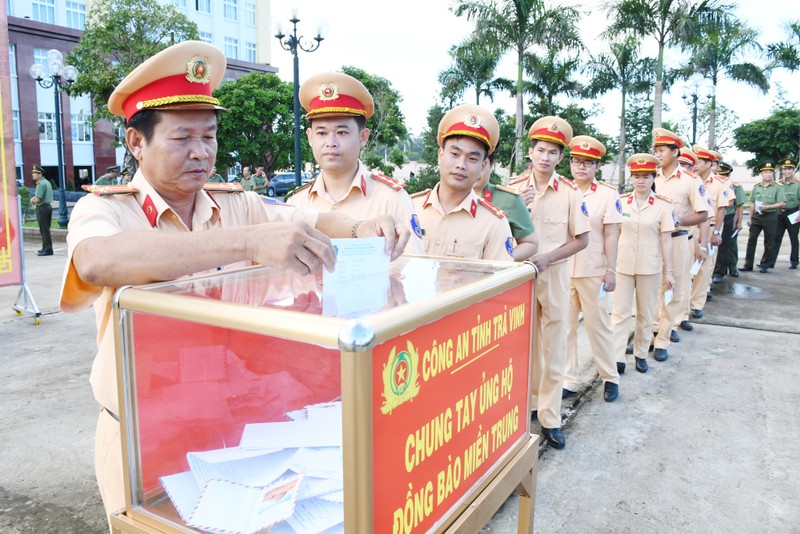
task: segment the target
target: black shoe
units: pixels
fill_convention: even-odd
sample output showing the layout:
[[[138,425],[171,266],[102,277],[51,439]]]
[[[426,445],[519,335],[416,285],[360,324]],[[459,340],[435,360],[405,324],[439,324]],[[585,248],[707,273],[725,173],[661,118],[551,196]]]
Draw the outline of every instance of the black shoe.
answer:
[[[538,411],[536,410],[532,410],[531,413],[531,421],[537,421],[538,419]]]
[[[760,266],[759,268],[759,272],[763,274],[768,272],[768,267],[764,266]]]
[[[734,268],[735,269],[731,269],[729,274],[730,274],[731,277],[738,278],[740,275],[738,270]]]
[[[648,366],[647,362],[645,358],[641,358],[635,357],[636,363],[636,370],[641,373],[646,373],[648,370]]]
[[[575,395],[576,393],[566,388],[562,388],[562,400]]]
[[[789,269],[790,269],[794,270],[798,268],[798,262],[792,262],[790,265]]]
[[[721,275],[717,275],[715,274],[712,279],[712,282],[716,284],[719,283],[721,283],[723,279],[723,276]]]
[[[753,267],[751,266],[745,266],[740,269],[739,270],[743,272],[749,272],[753,271]],[[733,277],[733,274],[732,275]]]
[[[542,426],[542,433],[546,440],[553,448],[558,449],[562,449],[566,446],[565,436],[560,428],[549,429]]]
[[[702,318],[704,314],[703,314],[702,310],[696,309],[692,309],[691,312],[691,317],[695,319],[700,319]]]
[[[657,361],[662,362],[667,360],[668,358],[668,354],[667,349],[664,349],[656,348],[654,354],[654,359]]]
[[[771,264],[769,264],[765,267],[770,268],[775,268],[775,264],[773,263]]]
[[[684,320],[679,324],[679,328],[680,328],[685,331],[691,331],[693,330],[693,326],[688,320]]]
[[[713,300],[713,296],[710,291],[708,292],[707,293],[707,300],[709,301]]]
[[[604,383],[604,393],[603,397],[606,402],[612,402],[618,398],[619,389],[618,384],[609,382]]]
[[[626,363],[624,362],[618,362],[616,363],[618,374],[620,374],[621,375],[625,373]]]
[[[51,256],[53,255],[53,251],[51,250],[44,250],[37,252],[38,257],[39,256]]]
[[[625,354],[628,355],[634,354],[633,353],[633,344],[630,344],[626,346]]]
[[[671,343],[679,343],[680,341],[680,337],[677,332],[676,330],[672,330],[669,337]]]

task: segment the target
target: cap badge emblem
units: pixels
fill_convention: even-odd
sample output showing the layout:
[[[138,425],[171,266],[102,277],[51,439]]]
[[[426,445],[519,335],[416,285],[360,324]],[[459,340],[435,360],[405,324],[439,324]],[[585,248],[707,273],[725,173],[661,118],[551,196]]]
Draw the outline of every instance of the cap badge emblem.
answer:
[[[481,120],[479,116],[475,114],[469,114],[466,118],[465,124],[469,127],[474,128],[478,128],[481,124]]]
[[[585,141],[581,144],[581,148],[585,150],[588,150],[590,147],[589,143]]]
[[[646,163],[646,162],[645,158],[638,158],[637,161],[638,164],[642,165]]]
[[[338,87],[334,84],[330,83],[326,83],[321,85],[319,90],[320,100],[324,101],[335,100],[339,98]]]
[[[189,82],[206,84],[210,83],[209,74],[210,74],[206,59],[195,56],[187,64],[187,69],[186,78]]]
[[[548,129],[553,132],[559,132],[558,127],[556,123],[552,123],[549,127]]]

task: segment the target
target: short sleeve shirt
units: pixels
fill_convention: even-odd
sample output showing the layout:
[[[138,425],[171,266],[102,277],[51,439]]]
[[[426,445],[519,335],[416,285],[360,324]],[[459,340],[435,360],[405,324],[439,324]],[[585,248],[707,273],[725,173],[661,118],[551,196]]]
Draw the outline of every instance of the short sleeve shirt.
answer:
[[[245,191],[253,191],[256,184],[255,177],[251,175],[251,176],[247,177],[243,177],[240,179],[240,183]]]
[[[764,204],[768,205],[786,201],[786,198],[783,186],[771,181],[767,186],[762,182],[755,185],[751,191],[750,202],[760,201]],[[777,210],[765,210],[765,213],[770,213]]]
[[[618,192],[616,188],[608,184],[594,180],[589,187],[583,194],[583,200],[589,214],[589,242],[587,247],[569,258],[570,264],[570,276],[574,278],[604,276],[608,264],[605,249],[604,225],[622,222],[622,209]]]
[[[437,184],[431,191],[415,195],[412,200],[420,219],[423,235],[423,244],[426,255],[442,256],[472,259],[483,259],[505,261],[513,261],[513,239],[508,221],[502,211],[480,199],[472,189],[464,200],[450,211],[445,211],[440,202],[438,194],[440,184]]]
[[[669,201],[663,199],[652,193],[640,209],[634,194],[624,195],[621,200],[622,210],[622,221],[619,242],[617,264],[617,272],[626,275],[650,275],[662,273],[662,263],[661,236],[662,232],[671,232],[675,230],[672,205]]]
[[[72,212],[67,238],[68,257],[61,289],[60,306],[63,311],[79,311],[94,303],[98,334],[98,353],[93,364],[90,380],[96,400],[103,406],[118,414],[112,300],[117,288],[93,286],[81,280],[72,262],[74,250],[84,240],[96,237],[105,237],[128,231],[145,231],[179,233],[190,231],[180,218],[138,171],[130,184],[136,193],[106,196],[88,195],[77,202]],[[266,203],[255,193],[242,192],[211,194],[201,191],[196,194],[192,233],[217,229],[280,221],[303,221],[312,226],[316,225],[317,213],[281,204]],[[226,267],[245,266],[245,262]]]
[[[729,203],[733,200],[731,189],[729,185],[718,177],[709,175],[708,179],[703,183],[709,202],[710,200],[709,220],[716,225],[716,214],[719,207],[723,206],[727,207]]]
[[[39,181],[36,186],[34,196],[41,200],[40,205],[52,204],[53,200],[52,184],[43,176]]]
[[[678,220],[682,220],[686,217],[696,213],[709,211],[709,206],[702,183],[694,176],[679,167],[670,176],[665,177],[661,168],[657,172],[655,183],[656,194],[669,198],[672,202],[673,211]],[[691,230],[690,226],[678,226],[679,230]]]
[[[423,254],[422,238],[413,204],[403,185],[388,177],[371,173],[361,161],[347,195],[339,201],[335,201],[326,190],[323,172],[312,183],[298,190],[286,200],[288,204],[299,207],[310,208],[318,212],[339,212],[356,219],[365,219],[374,218],[384,215],[391,215],[404,222],[411,232],[411,236],[405,250],[407,253]]]
[[[216,183],[224,183],[225,181],[220,174],[216,174],[208,178],[207,182]]]
[[[796,210],[800,205],[800,181],[793,179],[792,183],[786,184],[785,182],[783,187],[786,200],[785,210]]]
[[[489,183],[483,192],[483,199],[491,203],[500,209],[505,212],[511,228],[512,236],[516,239],[528,236],[535,231],[529,212],[521,197],[516,191],[503,187],[499,187],[495,184]]]
[[[583,194],[573,183],[565,178],[553,173],[543,192],[539,192],[536,187],[534,174],[526,175],[510,184],[510,186],[520,192],[531,186],[535,192],[534,200],[528,205],[534,225],[537,229],[539,238],[538,253],[547,253],[557,249],[575,237],[589,231],[589,213],[583,201]]]

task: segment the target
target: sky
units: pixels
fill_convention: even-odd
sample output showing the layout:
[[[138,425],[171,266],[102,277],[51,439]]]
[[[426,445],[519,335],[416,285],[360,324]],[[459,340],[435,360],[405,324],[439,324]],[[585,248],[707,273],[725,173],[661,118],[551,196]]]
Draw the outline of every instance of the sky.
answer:
[[[298,34],[312,38],[321,27],[325,38],[318,50],[311,53],[299,52],[300,82],[319,72],[339,70],[344,66],[354,66],[389,80],[402,97],[401,108],[411,134],[419,135],[426,126],[427,111],[436,101],[439,73],[451,64],[449,49],[464,39],[472,30],[472,23],[451,13],[452,0],[408,0],[390,3],[371,0],[353,0],[344,3],[319,0],[272,0],[272,22],[284,21],[284,29],[295,7],[299,19]],[[722,79],[717,88],[717,102],[737,112],[742,123],[768,117],[774,104],[777,84],[782,86],[789,101],[800,105],[800,75],[779,70],[772,73],[770,92],[766,95],[746,85]],[[740,18],[759,31],[762,44],[779,40],[786,34],[782,25],[790,21],[790,13],[796,13],[796,0],[739,0],[736,12]],[[600,7],[603,0],[583,0],[579,3],[586,16],[582,17],[581,34],[588,49],[593,52],[607,47],[598,37],[608,24]],[[601,112],[590,121],[601,131],[612,137],[618,136],[620,95],[617,90],[594,100],[581,102],[588,108],[595,103]],[[670,109],[663,118],[671,123],[689,119],[690,113],[681,98],[680,81],[663,100]],[[271,64],[279,69],[278,75],[289,83],[293,78],[292,55],[280,48],[274,39]],[[491,109],[501,108],[510,114],[514,114],[515,100],[509,95],[496,97],[494,102],[482,97],[481,104]],[[509,55],[501,63],[497,76],[515,78],[514,59]],[[682,59],[681,53],[670,51],[665,60],[668,67],[677,67]],[[657,52],[654,39],[643,40],[645,54],[655,56]],[[729,160],[746,159],[747,155],[730,149]],[[474,103],[473,96],[468,94],[464,102]],[[568,104],[568,99],[560,96],[559,104]],[[565,3],[577,4],[577,0],[561,0]]]

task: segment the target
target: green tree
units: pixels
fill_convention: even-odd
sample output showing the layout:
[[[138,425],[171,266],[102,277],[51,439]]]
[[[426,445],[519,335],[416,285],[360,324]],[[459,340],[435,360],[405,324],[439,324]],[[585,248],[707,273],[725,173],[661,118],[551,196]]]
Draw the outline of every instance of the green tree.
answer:
[[[774,61],[773,66],[781,67],[793,72],[794,71],[800,69],[800,20],[785,25],[786,32],[786,39],[778,42],[769,44],[767,49],[768,56]]]
[[[423,131],[422,135],[423,143],[423,147],[421,157],[421,161],[434,166],[438,164],[438,126],[446,111],[442,106],[437,104],[428,109],[427,126]]]
[[[79,41],[68,55],[66,62],[76,67],[79,73],[78,79],[69,89],[70,94],[91,96],[94,109],[93,120],[106,119],[119,124],[124,124],[122,120],[111,115],[107,108],[107,102],[114,89],[124,77],[148,58],[172,44],[186,40],[197,39],[199,34],[196,25],[184,15],[177,12],[171,5],[165,6],[154,0],[94,0],[87,16],[86,25]]]
[[[739,150],[753,153],[754,157],[748,160],[745,164],[755,173],[760,162],[767,160],[778,160],[789,157],[796,160],[800,150],[800,108],[775,111],[771,116],[742,125],[735,129],[734,134],[736,146]]]
[[[542,103],[541,109],[543,109],[545,115],[553,115],[555,98],[561,94],[573,97],[581,96],[584,91],[584,87],[575,77],[580,68],[580,60],[576,57],[568,57],[562,60],[560,52],[554,49],[549,49],[543,54],[539,55],[527,52],[524,57],[525,71],[532,81],[527,84],[530,93],[536,96]]]
[[[716,117],[715,122],[715,144],[714,149],[722,152],[735,146],[733,132],[736,125],[740,122],[739,117],[734,110],[717,103],[714,112]],[[697,139],[701,139],[704,136],[709,135],[709,129],[711,126],[710,116],[712,112],[712,102],[710,101],[702,106],[698,106],[697,125]],[[680,120],[678,128],[676,132],[686,139],[691,139],[691,131],[692,117],[688,113],[685,117]],[[690,114],[692,110],[687,110]]]
[[[277,169],[294,167],[293,105],[293,89],[291,84],[283,82],[275,75],[254,72],[234,80],[225,81],[213,93],[230,112],[220,114],[220,121],[217,135],[218,141],[217,166],[232,166],[237,163],[244,165],[263,165],[267,174]],[[302,160],[307,161],[313,158],[305,136],[301,134]]]
[[[612,38],[622,35],[631,35],[648,36],[656,40],[658,51],[654,95],[654,109],[653,128],[662,127],[662,95],[664,88],[664,51],[669,46],[685,46],[692,35],[696,35],[703,20],[719,16],[732,10],[731,6],[719,6],[716,0],[612,0],[606,7],[611,23],[606,32]]]
[[[545,50],[560,50],[576,49],[582,47],[578,26],[580,15],[576,8],[562,5],[550,6],[546,5],[544,0],[461,0],[453,10],[456,16],[465,16],[470,20],[476,20],[475,38],[490,43],[503,53],[512,52],[515,56],[517,71],[515,90],[516,97],[515,166],[520,166],[524,157],[523,149],[524,129],[524,82],[523,77],[524,55],[538,46]]]
[[[627,96],[648,93],[653,83],[653,73],[655,69],[655,60],[651,58],[640,58],[639,53],[640,44],[634,36],[628,36],[609,44],[609,53],[602,53],[590,61],[588,69],[593,77],[588,92],[593,95],[598,95],[614,89],[619,90],[621,94],[620,126],[618,142],[618,158],[619,186],[622,191],[625,181],[625,168],[628,155],[635,153],[628,150],[627,142]]]
[[[499,50],[489,42],[476,39],[474,35],[466,38],[461,44],[451,47],[450,54],[453,59],[453,64],[439,74],[439,82],[442,86],[442,94],[446,96],[445,100],[458,101],[471,87],[474,92],[474,100],[476,105],[480,105],[481,96],[486,96],[492,99],[497,86],[494,75],[500,60],[501,54]]]

